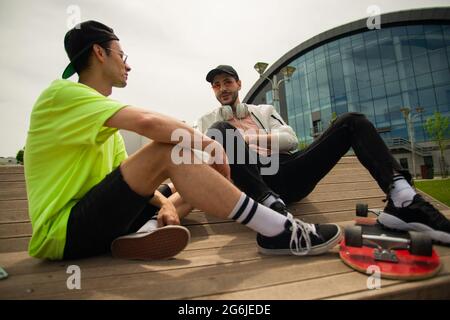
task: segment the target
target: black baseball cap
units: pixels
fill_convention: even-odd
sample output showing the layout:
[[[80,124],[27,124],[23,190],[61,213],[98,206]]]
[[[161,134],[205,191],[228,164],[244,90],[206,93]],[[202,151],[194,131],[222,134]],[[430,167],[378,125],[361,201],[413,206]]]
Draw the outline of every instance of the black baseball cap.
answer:
[[[232,76],[238,81],[239,79],[239,77],[235,69],[232,67],[228,65],[219,65],[214,69],[209,72],[206,77],[206,81],[212,83],[214,79],[215,76],[222,73],[226,73]]]
[[[90,20],[78,24],[66,33],[64,40],[65,49],[70,60],[69,64],[65,69],[62,75],[62,79],[67,79],[76,72],[73,66],[73,62],[81,56],[85,52],[91,48],[95,44],[99,44],[114,40],[120,40],[114,33],[113,29],[97,21]]]

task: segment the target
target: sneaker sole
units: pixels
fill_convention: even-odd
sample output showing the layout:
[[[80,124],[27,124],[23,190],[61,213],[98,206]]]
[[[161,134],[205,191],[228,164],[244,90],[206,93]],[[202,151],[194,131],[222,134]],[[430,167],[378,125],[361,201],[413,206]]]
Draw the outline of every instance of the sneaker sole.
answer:
[[[339,229],[335,236],[326,242],[320,245],[314,246],[309,252],[306,256],[311,256],[324,254],[334,247],[339,244],[343,236],[341,228],[337,224],[333,224]],[[290,249],[269,249],[258,246],[258,251],[263,254],[268,255],[293,255]]]
[[[190,233],[187,228],[180,226],[165,226],[150,233],[136,234],[120,237],[114,240],[111,245],[111,250],[113,257],[121,259],[154,260],[168,259],[178,254],[186,247],[190,240]]]
[[[403,231],[415,231],[423,233],[429,236],[434,242],[441,243],[446,245],[450,245],[450,234],[440,231],[434,229],[424,224],[420,223],[409,223],[405,222],[397,217],[384,212],[382,212],[378,217],[378,222],[384,226],[391,229]]]

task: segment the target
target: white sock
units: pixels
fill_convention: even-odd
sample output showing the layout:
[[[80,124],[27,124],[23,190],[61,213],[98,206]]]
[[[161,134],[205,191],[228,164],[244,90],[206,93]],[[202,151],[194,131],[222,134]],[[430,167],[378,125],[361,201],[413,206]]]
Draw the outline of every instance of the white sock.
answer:
[[[416,194],[415,190],[412,187],[403,176],[397,175],[399,176],[394,176],[394,183],[393,188],[390,193],[390,196],[393,202],[395,207],[405,207],[412,203],[413,199]]]
[[[138,230],[137,233],[146,232],[151,232],[157,229],[158,227],[157,217],[156,215],[153,217]]]
[[[271,194],[264,200],[263,200],[262,204],[265,206],[270,208],[271,205],[275,202],[281,202],[284,206],[285,204],[280,197],[278,198]]]
[[[258,203],[249,197],[244,193],[242,193],[240,198],[232,211],[228,217],[239,223],[243,224],[255,231],[267,237],[272,237],[277,235],[284,231],[284,227],[287,217],[282,215],[277,212]]]

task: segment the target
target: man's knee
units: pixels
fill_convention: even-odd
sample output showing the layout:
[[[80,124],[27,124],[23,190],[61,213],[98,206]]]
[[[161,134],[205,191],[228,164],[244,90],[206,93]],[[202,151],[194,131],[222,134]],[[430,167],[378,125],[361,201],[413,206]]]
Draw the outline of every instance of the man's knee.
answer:
[[[213,123],[208,130],[209,132],[209,129],[213,129],[218,130],[223,132],[230,129],[235,130],[236,128],[228,122],[226,121],[218,121],[214,123]]]
[[[336,119],[335,123],[339,123],[337,122],[353,125],[357,125],[365,123],[365,124],[370,123],[370,122],[364,114],[357,112],[349,112],[341,115]]]
[[[136,156],[140,156],[144,158],[148,158],[148,160],[154,161],[158,161],[162,165],[167,164],[174,146],[173,144],[162,143],[158,142],[151,142],[145,146],[136,153]]]
[[[236,128],[232,125],[225,121],[217,121],[219,122],[215,122],[207,131],[205,135],[215,140],[221,144],[224,145],[226,141],[228,135],[233,134],[236,132]]]

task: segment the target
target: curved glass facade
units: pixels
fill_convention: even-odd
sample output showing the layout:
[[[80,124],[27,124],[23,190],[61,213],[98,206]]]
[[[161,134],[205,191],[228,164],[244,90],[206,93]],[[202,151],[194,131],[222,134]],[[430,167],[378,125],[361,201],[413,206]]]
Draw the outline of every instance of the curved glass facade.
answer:
[[[285,83],[286,104],[289,123],[296,131],[300,140],[308,143],[313,140],[313,133],[327,128],[333,116],[352,111],[364,113],[375,125],[385,139],[394,138],[408,139],[407,125],[399,108],[408,107],[412,110],[415,138],[418,142],[428,140],[422,125],[423,121],[437,110],[448,117],[450,109],[450,25],[418,25],[386,27],[378,30],[369,30],[328,42],[308,51],[288,64],[298,68],[290,81]],[[416,108],[421,108],[422,112],[417,113]]]

